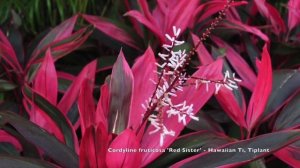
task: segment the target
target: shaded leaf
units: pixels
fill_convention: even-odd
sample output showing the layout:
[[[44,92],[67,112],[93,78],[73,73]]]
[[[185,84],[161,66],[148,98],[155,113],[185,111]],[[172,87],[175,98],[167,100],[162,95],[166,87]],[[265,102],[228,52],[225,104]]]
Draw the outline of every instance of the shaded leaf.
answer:
[[[54,106],[41,96],[33,91],[30,87],[26,86],[24,88],[24,95],[27,96],[29,100],[33,100],[33,101],[35,104],[37,106],[45,112],[56,124],[60,129],[60,130],[63,134],[66,144],[70,149],[76,149],[78,144],[77,140],[75,133],[71,125],[70,121],[68,121],[62,113]],[[33,98],[34,96],[34,100]]]
[[[299,106],[300,102],[300,94],[299,94],[293,98],[284,108],[280,113],[276,119],[276,121],[274,125],[274,130],[279,130],[290,129],[299,127],[300,123],[300,110]]]
[[[233,150],[233,152],[208,152],[197,155],[184,160],[175,164],[171,167],[196,167],[200,165],[203,167],[237,167],[268,155],[300,139],[300,134],[299,130],[292,130],[290,131],[285,131],[277,132],[266,134],[247,140],[240,141],[228,144],[223,146],[217,149],[229,150]],[[262,151],[252,152],[248,148],[257,149],[262,149]],[[246,152],[238,152],[239,148],[244,150]]]
[[[14,84],[6,80],[4,80],[0,79],[0,92],[9,91],[14,90],[17,86]]]
[[[112,72],[110,83],[110,87],[109,89],[110,93],[109,99],[110,97],[110,105],[108,117],[109,117],[109,131],[113,133],[118,134],[124,130],[125,130],[128,125],[129,115],[129,114],[131,110],[132,94],[133,86],[133,75],[131,70],[122,52],[123,51],[121,51],[116,62],[113,67]]]
[[[99,30],[112,38],[121,42],[122,42],[127,45],[136,49],[140,49],[133,38],[125,31],[119,27],[107,21],[103,18],[98,17],[96,16],[86,15],[82,15],[84,19],[94,26]]]
[[[272,91],[268,101],[268,103],[263,115],[264,115],[264,121],[273,115],[298,91],[300,86],[300,74],[299,70],[276,70],[278,71],[274,71],[273,78]]]
[[[54,165],[42,160],[33,159],[24,157],[6,156],[0,156],[0,159],[1,167],[18,168],[22,167],[23,168],[55,168],[58,167]]]
[[[225,144],[230,142],[231,141],[227,138],[210,132],[205,131],[201,131],[199,132],[187,134],[177,138],[172,145],[166,149],[166,152],[165,152],[157,159],[149,165],[146,166],[148,167],[168,167],[172,165],[172,164],[184,159],[203,152],[208,148],[214,148]],[[174,152],[174,151],[178,151],[179,152]]]
[[[78,167],[78,157],[75,152],[65,145],[60,142],[53,136],[49,134],[44,130],[36,125],[21,117],[14,113],[8,112],[0,112],[0,124],[3,125],[7,123],[11,124],[15,129],[29,141],[42,149],[45,153],[47,155],[60,165],[69,168]]]
[[[259,70],[257,78],[257,82],[251,97],[248,107],[246,115],[247,128],[249,132],[259,121],[259,119],[263,113],[267,104],[267,102],[272,90],[272,67],[269,53],[266,44],[263,49],[261,62],[257,62],[257,67],[258,65]]]

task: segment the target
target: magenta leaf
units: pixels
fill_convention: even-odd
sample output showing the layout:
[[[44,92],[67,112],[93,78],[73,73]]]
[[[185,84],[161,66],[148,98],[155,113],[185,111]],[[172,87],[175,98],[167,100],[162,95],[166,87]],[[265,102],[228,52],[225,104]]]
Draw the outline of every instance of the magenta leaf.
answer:
[[[2,143],[4,142],[12,144],[18,151],[22,151],[23,148],[19,141],[15,137],[11,135],[7,132],[3,130],[0,130],[0,142]]]
[[[2,31],[0,29],[0,52],[1,58],[3,58],[7,64],[11,67],[16,71],[22,73],[23,71],[23,70],[18,60],[15,52],[12,46],[5,35],[4,35]]]
[[[124,15],[127,16],[129,16],[135,19],[139,22],[143,24],[150,30],[159,38],[162,43],[163,41],[164,43],[165,39],[162,32],[161,31],[155,22],[152,22],[150,21],[138,11],[134,10],[132,10],[128,12]]]
[[[259,121],[259,120],[263,113],[267,104],[269,96],[270,96],[272,88],[272,67],[269,53],[266,44],[263,49],[261,62],[257,61],[257,66],[259,70],[257,78],[257,82],[253,92],[249,103],[246,116],[247,128],[249,132]]]
[[[131,35],[124,30],[110,22],[102,18],[96,16],[86,15],[82,15],[84,19],[94,26],[100,31],[104,33],[110,37],[123,43],[127,45],[136,49],[140,50],[134,39],[132,39]]]
[[[227,43],[216,37],[213,38],[213,41],[221,48],[225,48],[226,52],[226,57],[227,59],[235,70],[238,73],[242,80],[241,84],[251,91],[254,89],[256,81],[256,75],[247,63],[242,57],[239,53],[238,53],[230,46]]]
[[[42,96],[37,93],[28,86],[26,84],[23,89],[23,94],[27,101],[32,101],[31,104],[33,104],[40,109],[41,109],[42,113],[39,114],[43,115],[48,117],[44,117],[46,122],[50,123],[54,122],[55,124],[50,125],[53,126],[58,127],[60,132],[63,135],[65,144],[71,149],[74,149],[77,153],[78,151],[78,140],[75,131],[72,127],[70,122],[62,113],[56,106],[54,106]],[[51,126],[49,129],[53,129]]]
[[[81,126],[81,131],[83,135],[84,133],[87,128],[96,124],[95,106],[93,95],[93,91],[94,85],[93,81],[91,81],[87,79],[85,79],[82,84],[79,94],[78,99],[78,107],[80,116]]]
[[[300,139],[300,134],[299,130],[291,130],[287,131],[276,132],[262,135],[251,139],[240,141],[235,142],[227,144],[218,148],[209,148],[203,153],[194,156],[179,162],[172,166],[173,168],[182,167],[196,167],[200,165],[203,167],[237,167],[266,156]],[[227,151],[231,150],[233,152],[209,152],[209,150],[213,150],[218,149],[222,150]]]
[[[191,133],[178,137],[172,144],[160,157],[148,165],[150,167],[169,167],[174,163],[200,153],[204,152],[204,150],[208,148],[208,147],[213,148],[232,142],[233,141],[225,136],[222,136],[211,132],[205,131],[200,131],[198,132]],[[177,152],[174,151],[179,151]]]
[[[245,109],[246,107],[244,98],[242,94],[241,90],[229,91],[229,90],[225,88],[221,88],[219,92],[215,95],[220,105],[221,105],[224,110],[234,122],[243,127],[246,127],[246,124],[244,118]],[[207,50],[203,44],[202,43],[196,51],[199,59],[203,64],[208,64],[212,62],[214,60],[212,56]],[[192,35],[193,40],[195,45],[196,44],[198,43],[199,39],[196,35]]]
[[[215,90],[215,86],[211,85],[206,86],[204,83],[197,88],[193,85],[188,86],[183,88],[183,92],[178,92],[177,97],[173,97],[173,103],[176,104],[182,103],[186,100],[186,104],[193,104],[193,113],[197,113],[213,94]],[[142,148],[153,149],[166,149],[176,138],[180,133],[185,126],[181,123],[178,123],[177,117],[172,117],[168,118],[167,115],[164,115],[164,125],[169,129],[175,131],[175,136],[165,136],[163,146],[160,146],[160,133],[157,133],[149,135],[150,131],[155,129],[151,124],[146,131],[142,140],[141,144]],[[212,80],[218,80],[222,79],[222,74],[223,60],[219,59],[213,63],[204,66],[200,66],[197,71],[192,75],[195,77],[200,77]],[[144,153],[142,162],[144,166],[146,165],[163,153],[157,152],[152,153]],[[190,119],[191,118],[187,118],[185,123],[189,123]]]
[[[271,5],[265,0],[254,0],[255,3],[261,15],[265,17],[271,23],[273,27],[273,32],[277,35],[279,35],[281,33],[286,31],[286,28],[284,22],[276,8]]]
[[[108,144],[108,135],[104,128],[102,124],[98,124],[98,126],[97,127],[91,126],[87,128],[85,132],[81,141],[79,159],[80,157],[80,167],[93,167],[106,168],[106,155]]]
[[[122,51],[120,51],[120,53],[116,62],[113,67],[112,72],[109,91],[110,103],[108,118],[109,118],[109,130],[110,132],[118,134],[125,130],[128,125],[129,116],[131,109],[132,96],[132,92],[134,87],[133,75],[131,70],[124,56]],[[131,117],[135,117],[137,116],[133,116]]]
[[[158,78],[156,73],[154,72],[157,70],[156,65],[155,56],[151,48],[149,47],[143,55],[137,59],[135,63],[132,68],[132,72],[134,77],[134,84],[132,100],[130,115],[131,116],[129,119],[128,127],[133,129],[134,130],[139,127],[142,121],[142,116],[145,112],[145,109],[141,107],[143,106],[141,105],[145,103],[145,100],[148,100],[152,95],[155,90],[156,86],[155,84],[151,82],[151,80],[155,82],[156,81],[157,83]]]
[[[288,7],[288,26],[289,30],[291,30],[297,26],[300,22],[300,1],[296,0],[289,0],[288,5],[287,3]]]
[[[86,65],[80,73],[73,82],[60,101],[57,106],[60,110],[62,113],[66,115],[70,109],[77,99],[77,97],[78,95],[82,84],[85,79],[89,79],[92,83],[94,81],[96,68],[97,63],[96,60]]]
[[[299,161],[300,154],[298,145],[297,147],[291,145],[289,146],[284,148],[274,153],[275,156],[292,167],[298,167],[300,164],[300,159]]]
[[[257,28],[253,26],[247,25],[239,21],[233,20],[229,20],[231,21],[225,22],[223,23],[224,27],[231,29],[236,29],[236,30],[248,32],[253,34],[259,37],[266,42],[269,42],[269,37],[265,34],[262,32]]]
[[[36,76],[34,80],[34,87],[33,87],[35,91],[45,98],[54,105],[56,105],[57,101],[58,86],[57,75],[53,59],[52,58],[51,51],[49,48],[46,52],[46,54],[44,60],[40,66],[40,67],[37,72]]]
[[[68,37],[72,34],[74,27],[78,17],[78,15],[76,15],[63,22],[48,33],[38,45],[33,52],[33,56],[36,57],[43,49],[48,48],[49,45],[54,42],[57,42]]]
[[[109,93],[110,93],[108,84],[106,83],[102,85],[100,89],[101,94],[99,99],[98,102],[96,110],[96,121],[103,123],[105,130],[108,130],[108,122],[107,124],[109,109],[110,108],[109,106],[110,102],[109,104],[110,97]]]
[[[108,149],[108,151],[106,155],[106,162],[108,167],[116,168],[119,167],[141,167],[141,154],[139,151],[140,144],[134,132],[129,129],[126,129],[117,136],[111,143]],[[114,150],[118,150],[123,149],[136,150],[136,152],[132,152],[112,151]]]
[[[220,11],[224,8],[224,5],[226,5],[226,1],[214,0],[210,0],[205,3],[201,4],[196,10],[196,13],[201,14],[199,18],[198,20],[197,18],[197,22],[202,22],[206,19],[210,17],[216,13]],[[237,6],[244,5],[248,3],[247,1],[237,1],[239,2],[234,2],[230,5],[233,6]]]

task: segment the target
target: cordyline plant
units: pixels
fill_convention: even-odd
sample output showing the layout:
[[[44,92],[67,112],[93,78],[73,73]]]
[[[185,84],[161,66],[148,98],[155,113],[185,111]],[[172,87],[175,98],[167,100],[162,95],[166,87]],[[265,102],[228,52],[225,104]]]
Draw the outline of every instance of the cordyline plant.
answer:
[[[300,3],[295,0],[290,0],[286,6],[288,10],[286,23],[277,9],[269,2],[258,0],[249,1],[215,0],[208,1],[192,0],[157,0],[152,9],[146,0],[131,1],[123,0],[128,12],[124,15],[133,30],[127,31],[104,18],[88,15],[75,15],[50,31],[31,49],[25,53],[19,43],[7,32],[0,31],[1,78],[0,83],[1,106],[0,119],[0,164],[4,167],[92,167],[107,168],[128,167],[237,167],[245,165],[252,167],[300,166],[298,140],[300,140],[299,121],[299,98],[300,76],[298,66],[290,55],[299,52],[299,43]],[[82,26],[80,19],[85,20],[105,35],[123,44],[137,53],[141,53],[130,68],[122,49],[113,65],[109,64],[101,57],[81,66],[79,71],[73,72],[64,66],[68,57],[74,57],[83,51],[97,39],[92,26]],[[111,69],[111,74],[99,83],[100,75]],[[6,107],[14,100],[15,109]],[[137,41],[145,41],[145,47]],[[276,69],[272,71],[272,62]]]

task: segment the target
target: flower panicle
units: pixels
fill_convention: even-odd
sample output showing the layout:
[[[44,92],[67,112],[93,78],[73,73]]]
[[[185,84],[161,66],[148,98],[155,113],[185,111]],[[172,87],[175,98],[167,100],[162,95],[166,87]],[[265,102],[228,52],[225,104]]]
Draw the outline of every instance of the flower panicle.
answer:
[[[177,97],[178,92],[184,91],[184,86],[191,84],[195,84],[196,88],[198,88],[200,84],[206,84],[207,90],[210,84],[215,84],[215,93],[217,94],[222,87],[226,88],[230,90],[238,89],[238,84],[241,80],[235,77],[235,74],[230,75],[230,73],[226,70],[223,80],[213,80],[201,78],[191,77],[187,75],[185,67],[189,65],[191,58],[194,54],[200,43],[206,40],[210,36],[211,32],[219,23],[223,19],[233,0],[228,0],[223,10],[221,10],[216,18],[212,22],[202,35],[199,42],[195,46],[193,49],[188,52],[184,49],[175,50],[174,47],[182,45],[186,42],[178,39],[182,30],[173,25],[173,35],[165,34],[167,42],[161,46],[165,50],[157,54],[161,59],[160,63],[156,63],[158,70],[154,72],[158,74],[159,78],[157,82],[150,78],[150,80],[156,87],[152,96],[141,105],[147,112],[142,116],[144,117],[143,122],[150,122],[154,129],[149,134],[160,133],[160,146],[163,146],[165,137],[167,136],[175,136],[176,132],[170,129],[168,129],[163,120],[165,118],[176,117],[179,124],[187,125],[187,118],[198,121],[200,119],[194,114],[193,104],[189,104],[185,101],[178,103],[173,103],[173,97]]]

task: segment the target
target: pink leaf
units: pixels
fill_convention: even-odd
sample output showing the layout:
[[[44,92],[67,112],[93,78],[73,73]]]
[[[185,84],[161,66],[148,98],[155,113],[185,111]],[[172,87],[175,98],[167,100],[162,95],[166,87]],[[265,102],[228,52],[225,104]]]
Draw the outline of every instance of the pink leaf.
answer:
[[[144,54],[140,57],[139,57],[135,63],[132,68],[132,72],[134,77],[134,79],[133,100],[132,101],[129,122],[128,127],[132,128],[134,130],[138,127],[139,127],[142,121],[142,116],[145,112],[145,109],[142,108],[142,104],[144,104],[145,100],[149,99],[152,95],[155,89],[156,85],[149,80],[156,81],[157,83],[157,74],[154,72],[156,71],[155,58],[154,54],[151,48],[149,47]]]
[[[300,23],[300,1],[298,0],[289,0],[288,5],[288,26],[289,30],[291,30],[295,27]]]
[[[300,156],[299,149],[298,147],[294,147],[291,145],[289,146],[284,148],[274,153],[275,156],[292,167],[298,167],[300,166],[300,162],[299,157]]]
[[[261,62],[257,61],[257,66],[259,70],[256,85],[252,94],[248,107],[246,116],[247,128],[249,132],[257,123],[260,117],[263,113],[267,103],[270,93],[271,95],[272,85],[272,67],[269,53],[266,44],[263,49]]]
[[[133,75],[131,70],[124,56],[122,51],[120,51],[120,53],[116,62],[113,67],[112,72],[110,83],[110,87],[109,91],[110,91],[109,95],[110,99],[110,105],[108,117],[109,119],[109,131],[110,131],[117,134],[125,130],[128,125],[129,116],[131,109],[132,96],[132,92],[134,87]]]
[[[203,44],[202,41],[198,48],[196,48],[197,55],[202,65],[204,65],[212,63],[214,60],[211,55]],[[199,44],[197,43],[201,40],[194,34],[192,34],[192,40],[193,38],[194,45]]]
[[[182,92],[178,92],[176,98],[175,96],[172,103],[177,104],[181,103],[185,100],[187,105],[193,104],[193,113],[197,113],[213,94],[215,89],[214,85],[209,85],[207,90],[206,85],[201,85],[196,89],[194,85],[184,87]],[[160,146],[160,134],[158,133],[153,134],[149,135],[149,132],[155,129],[152,125],[147,129],[142,140],[141,147],[145,149],[166,149],[177,137],[185,126],[181,123],[178,123],[177,117],[172,117],[168,118],[165,114],[163,120],[166,127],[171,130],[175,131],[175,136],[167,136],[164,138],[164,142],[163,146]],[[222,79],[222,73],[223,61],[220,59],[209,65],[201,66],[192,76],[205,78],[213,80],[218,80]],[[152,153],[143,153],[143,166],[145,166],[163,153],[157,152]],[[190,118],[187,117],[186,121],[189,122]]]
[[[258,29],[255,27],[244,24],[241,22],[233,20],[228,21],[230,22],[223,23],[224,27],[231,29],[234,29],[247,32],[251,33],[258,36],[259,37],[266,42],[270,41],[269,40],[268,36],[263,33]]]
[[[18,60],[15,52],[12,46],[5,35],[4,35],[2,31],[0,29],[0,52],[1,58],[3,58],[8,65],[12,67],[15,71],[22,73],[23,71],[23,70]]]
[[[1,143],[4,142],[12,144],[17,150],[21,152],[23,148],[19,141],[14,137],[5,131],[4,130],[0,130],[0,141]]]
[[[246,106],[245,104],[245,100],[243,96],[240,99],[242,100],[238,100],[239,96],[236,96],[233,92],[228,90],[228,89],[221,88],[217,95],[215,95],[219,103],[222,107],[224,110],[235,123],[243,127],[247,127],[245,125],[244,115]],[[197,48],[196,52],[198,53],[199,60],[200,59],[203,64],[208,64],[214,62],[213,58],[209,52],[208,52],[203,44],[202,44]],[[192,34],[192,39],[193,37],[194,44],[198,44],[199,39],[197,36]],[[242,93],[240,90],[239,93],[235,93],[237,94]]]
[[[89,79],[90,81],[94,81],[95,77],[95,73],[96,69],[97,61],[95,60],[84,67],[83,69],[73,82],[62,98],[58,104],[58,108],[66,115],[70,109],[71,107],[75,102],[77,98],[80,88],[82,84],[85,79]]]
[[[36,57],[39,52],[44,48],[48,48],[47,46],[52,43],[55,42],[59,41],[68,37],[71,35],[78,17],[78,15],[76,15],[72,17],[63,22],[48,33],[38,45],[35,49],[33,53],[33,57]]]
[[[255,3],[258,9],[258,10],[261,14],[263,16],[270,21],[273,27],[273,31],[276,35],[280,35],[279,34],[286,31],[285,25],[283,20],[280,15],[280,14],[275,7],[274,7],[265,1],[267,0],[254,0]]]
[[[107,21],[102,18],[94,16],[88,15],[82,15],[84,19],[88,21],[90,24],[94,25],[97,29],[114,39],[126,44],[127,45],[136,49],[140,50],[140,49],[133,38],[132,40],[132,37],[127,32],[115,25],[110,22]]]
[[[96,119],[94,99],[93,97],[93,93],[94,83],[88,79],[85,79],[83,82],[81,87],[80,90],[78,98],[78,106],[80,117],[82,134],[84,134],[86,128],[87,128],[96,124],[95,118]]]
[[[80,168],[91,167],[107,168],[106,161],[106,155],[108,144],[108,135],[102,123],[98,123],[97,127],[91,126],[87,128],[85,133],[81,141],[79,159],[80,157]]]
[[[35,90],[41,95],[54,105],[56,105],[57,101],[58,86],[57,75],[54,63],[52,58],[51,51],[49,48],[46,52],[46,54],[44,60],[39,69],[37,72],[34,82],[34,90]]]
[[[108,149],[108,151],[106,157],[107,166],[111,168],[115,168],[126,167],[130,168],[130,167],[134,168],[135,167],[141,167],[141,153],[137,151],[139,151],[140,144],[136,136],[130,129],[126,129],[119,135],[113,140]],[[136,150],[136,152],[112,152],[112,150],[116,150],[117,149],[123,149]]]
[[[251,91],[253,90],[256,82],[256,76],[255,74],[245,60],[232,48],[226,43],[220,39],[216,37],[214,37],[213,40],[220,48],[225,48],[226,50],[226,57],[232,66],[242,79],[241,85],[245,86],[247,88]]]
[[[159,27],[155,22],[152,22],[146,18],[139,12],[135,10],[132,10],[128,12],[124,15],[127,16],[129,16],[135,19],[139,22],[143,24],[150,30],[159,38],[161,42],[164,42],[165,40],[163,33]]]
[[[201,4],[198,8],[197,6],[196,12],[197,14],[201,13],[201,15],[197,21],[198,22],[202,22],[206,19],[210,17],[216,13],[220,11],[224,8],[224,5],[226,5],[226,1],[222,0],[210,0],[203,4]],[[248,3],[247,1],[238,1],[240,2],[235,2],[230,6],[237,6],[244,5]]]
[[[108,125],[107,120],[109,111],[109,107],[110,101],[109,103],[110,97],[109,92],[109,87],[107,83],[106,83],[102,85],[100,89],[101,93],[100,97],[98,101],[96,112],[96,121],[99,122],[103,123],[104,126],[107,131],[108,129]]]

